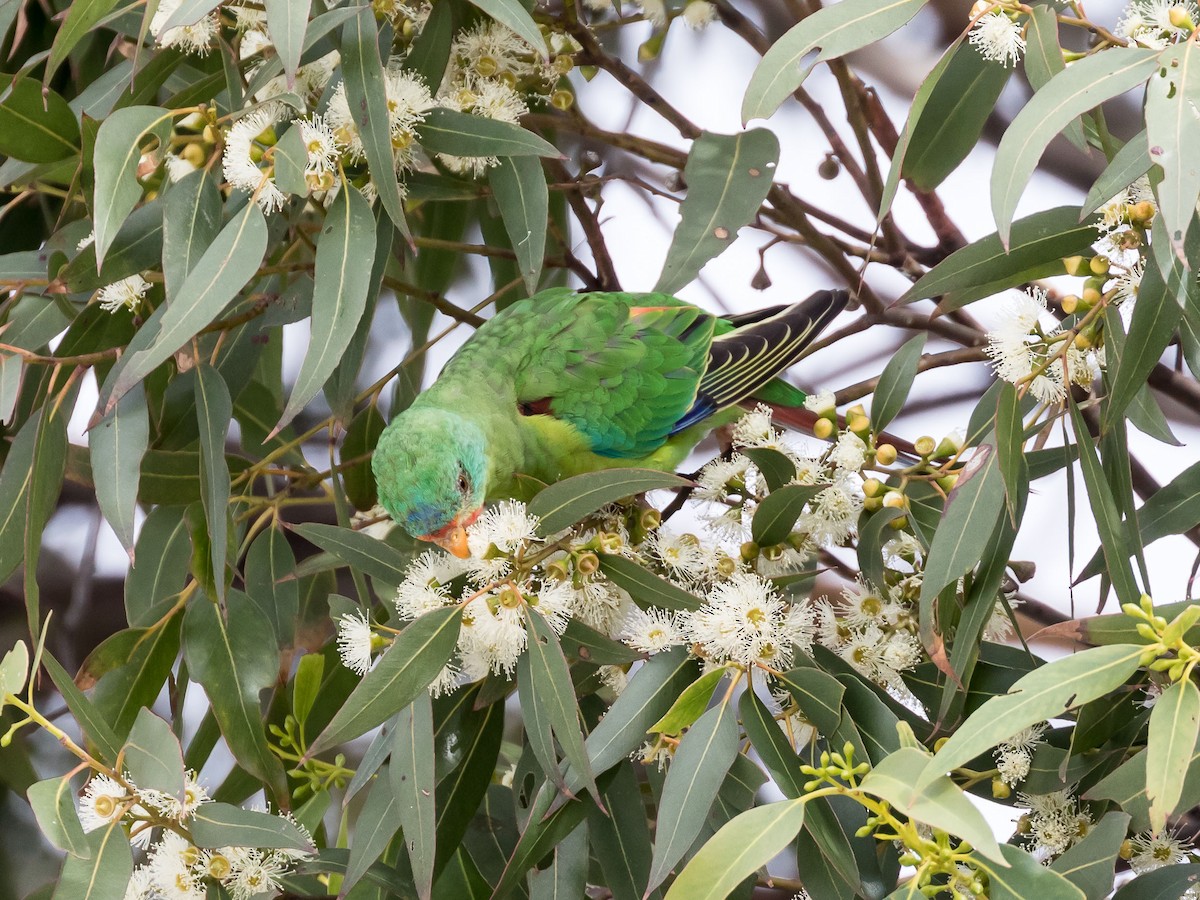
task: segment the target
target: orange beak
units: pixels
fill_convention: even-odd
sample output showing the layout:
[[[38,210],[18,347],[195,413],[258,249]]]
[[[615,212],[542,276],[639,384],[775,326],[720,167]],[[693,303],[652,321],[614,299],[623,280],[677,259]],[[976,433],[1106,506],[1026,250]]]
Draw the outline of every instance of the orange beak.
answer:
[[[470,554],[466,529],[461,525],[453,525],[444,532],[432,538],[433,542],[460,559],[468,558]]]

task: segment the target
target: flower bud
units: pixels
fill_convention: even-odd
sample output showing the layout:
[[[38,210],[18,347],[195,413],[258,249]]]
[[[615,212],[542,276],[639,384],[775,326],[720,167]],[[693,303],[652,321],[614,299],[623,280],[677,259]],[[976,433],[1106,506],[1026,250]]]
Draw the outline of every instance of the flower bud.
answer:
[[[1154,203],[1148,200],[1143,200],[1129,207],[1129,214],[1131,219],[1136,222],[1143,225],[1148,224],[1154,217],[1156,210]]]
[[[747,541],[742,544],[740,548],[740,554],[743,560],[748,562],[753,560],[759,556],[760,550],[758,544],[752,541]]]
[[[1081,295],[1081,299],[1086,308],[1090,309],[1098,303],[1101,299],[1102,295],[1100,290],[1091,286],[1085,288]]]
[[[1012,791],[1010,786],[997,776],[991,783],[991,791],[993,798],[1000,800],[1006,799],[1011,796]]]
[[[1109,272],[1110,264],[1109,260],[1105,256],[1096,255],[1091,258],[1089,262],[1089,269],[1091,273],[1096,276],[1101,276],[1105,275]]]
[[[595,553],[587,552],[580,555],[575,562],[575,568],[578,573],[585,575],[594,574],[599,568],[599,558]]]
[[[1168,13],[1168,18],[1171,25],[1176,28],[1184,29],[1188,31],[1195,31],[1196,27],[1192,19],[1188,8],[1183,4],[1172,6]]]
[[[947,493],[954,489],[959,479],[959,473],[952,473],[937,478],[937,484]]]
[[[835,426],[829,419],[821,418],[814,423],[813,430],[814,437],[822,440],[826,440],[832,437],[835,431]]]
[[[904,494],[898,490],[890,490],[883,496],[883,506],[890,508],[894,508],[901,509],[906,507],[907,500]]]
[[[938,457],[946,457],[953,456],[961,451],[964,444],[964,440],[962,434],[956,431],[944,437],[938,444],[933,454]]]
[[[180,155],[185,160],[198,168],[205,164],[207,157],[202,147],[198,144],[194,143],[190,143],[185,146]]]
[[[887,525],[893,530],[898,531],[904,529],[908,524],[908,517],[906,516],[900,516],[890,521]]]
[[[873,478],[869,478],[863,481],[862,489],[865,497],[875,497],[883,488],[883,484],[877,479]]]
[[[1080,298],[1075,295],[1067,295],[1061,299],[1060,306],[1063,312],[1068,315],[1074,314],[1079,306]]]
[[[1089,268],[1088,262],[1081,256],[1077,255],[1062,259],[1067,274],[1075,276],[1080,276],[1088,274]]]
[[[840,174],[841,168],[840,164],[832,154],[828,154],[818,166],[817,171],[819,177],[825,180],[833,180]]]
[[[923,457],[927,457],[932,455],[936,448],[936,443],[932,437],[927,434],[917,438],[914,444],[914,448],[917,454]]]
[[[887,466],[892,464],[897,460],[898,453],[894,445],[887,443],[877,446],[875,455],[877,464]]]
[[[1118,856],[1122,859],[1127,861],[1131,859],[1134,854],[1134,848],[1131,840],[1127,839],[1121,843],[1118,853]]]
[[[853,415],[847,417],[847,426],[849,430],[860,437],[865,439],[865,437],[870,431],[870,419],[865,415]]]

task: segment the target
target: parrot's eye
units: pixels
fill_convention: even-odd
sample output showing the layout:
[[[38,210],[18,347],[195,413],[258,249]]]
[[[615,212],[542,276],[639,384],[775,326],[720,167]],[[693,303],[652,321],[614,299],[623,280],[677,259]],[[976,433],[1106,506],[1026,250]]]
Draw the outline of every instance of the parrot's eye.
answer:
[[[465,470],[460,468],[457,483],[457,488],[460,493],[464,495],[469,494],[471,487],[470,479]]]

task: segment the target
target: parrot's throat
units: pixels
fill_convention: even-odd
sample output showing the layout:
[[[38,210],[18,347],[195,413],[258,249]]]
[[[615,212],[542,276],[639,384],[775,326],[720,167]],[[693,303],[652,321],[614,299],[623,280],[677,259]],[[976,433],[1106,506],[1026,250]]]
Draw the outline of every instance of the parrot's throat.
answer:
[[[470,555],[467,538],[466,529],[478,519],[484,509],[481,505],[479,508],[457,517],[441,529],[426,535],[420,535],[418,539],[434,543],[456,556],[463,559]]]

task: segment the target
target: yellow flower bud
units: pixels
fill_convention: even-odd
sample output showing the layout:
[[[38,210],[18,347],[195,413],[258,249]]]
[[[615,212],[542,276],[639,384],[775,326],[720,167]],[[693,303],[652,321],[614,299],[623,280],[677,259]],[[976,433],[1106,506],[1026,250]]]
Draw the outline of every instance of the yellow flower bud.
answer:
[[[907,499],[905,495],[899,490],[890,490],[883,496],[883,503],[884,507],[901,509],[906,507]]]
[[[908,516],[900,516],[887,523],[892,530],[901,530],[908,525]]]
[[[184,147],[180,155],[184,159],[198,168],[203,167],[207,159],[206,153],[200,145],[195,143],[190,143]]]
[[[860,437],[863,437],[870,432],[870,419],[865,415],[855,415],[847,417],[847,426],[849,430]]]
[[[1092,257],[1089,262],[1089,269],[1092,274],[1098,276],[1106,275],[1109,271],[1110,264],[1108,258],[1098,255]]]
[[[1080,298],[1074,295],[1067,295],[1060,300],[1060,305],[1063,312],[1068,315],[1074,314],[1077,310]]]
[[[813,430],[814,437],[823,440],[831,438],[835,431],[835,426],[831,421],[825,418],[820,418],[814,423]]]
[[[1012,791],[1010,786],[997,776],[991,783],[991,791],[993,798],[1000,800],[1006,799],[1011,796]]]
[[[898,452],[893,444],[887,443],[879,445],[876,449],[876,462],[882,465],[887,466],[892,464],[897,460]]]
[[[917,438],[914,444],[914,448],[917,454],[923,457],[931,456],[936,448],[936,441],[930,436],[924,435]]]
[[[740,554],[743,560],[747,561],[751,561],[758,557],[760,550],[758,544],[752,541],[747,541],[742,544],[740,548]]]
[[[874,497],[883,489],[883,484],[878,479],[872,478],[868,478],[863,483],[862,489],[865,497]]]
[[[1077,255],[1062,259],[1067,274],[1075,276],[1084,275],[1088,273],[1088,264],[1082,256]]]

